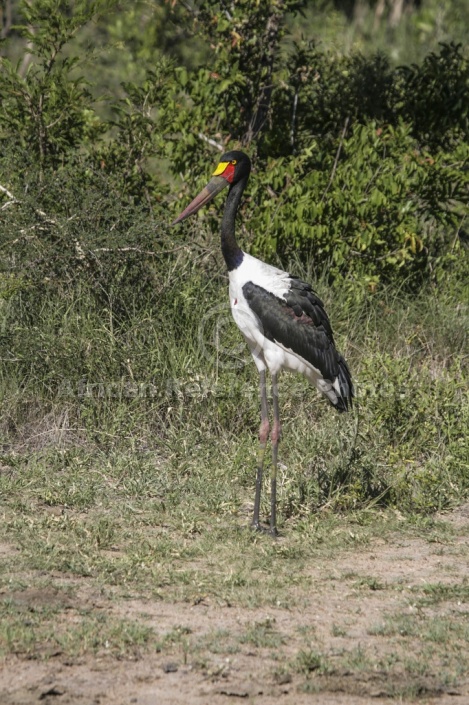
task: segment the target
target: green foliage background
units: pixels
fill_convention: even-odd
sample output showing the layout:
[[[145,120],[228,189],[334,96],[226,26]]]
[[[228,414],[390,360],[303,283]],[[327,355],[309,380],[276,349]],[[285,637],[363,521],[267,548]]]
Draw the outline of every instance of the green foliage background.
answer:
[[[288,473],[282,486],[283,514],[297,514],[325,504],[340,508],[382,501],[425,512],[455,501],[467,492],[469,476],[467,334],[468,328],[469,56],[461,26],[469,30],[469,15],[463,2],[446,2],[438,25],[434,0],[409,7],[397,26],[377,15],[373,3],[359,19],[354,4],[266,0],[193,3],[38,0],[13,4],[14,24],[5,31],[0,73],[0,246],[3,254],[0,275],[2,428],[4,453],[10,458],[71,446],[110,453],[118,447],[149,451],[186,472],[210,475],[221,454],[240,488],[252,488],[255,439],[258,422],[257,379],[226,307],[226,277],[218,246],[219,202],[182,229],[169,229],[169,222],[206,181],[222,150],[239,147],[249,152],[255,166],[237,226],[244,248],[313,280],[328,306],[341,348],[351,363],[358,390],[358,411],[344,426],[303,382],[285,377],[282,393]],[[142,459],[146,472],[159,472]]]

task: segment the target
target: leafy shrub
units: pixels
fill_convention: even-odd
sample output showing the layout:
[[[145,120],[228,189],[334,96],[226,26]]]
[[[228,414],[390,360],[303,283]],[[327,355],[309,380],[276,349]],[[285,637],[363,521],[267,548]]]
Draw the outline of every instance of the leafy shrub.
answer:
[[[461,167],[468,155],[466,148],[461,148],[459,156],[438,152],[434,158],[429,151],[420,149],[407,125],[379,127],[377,123],[372,122],[364,126],[358,125],[339,143],[335,159],[329,154],[318,168],[316,150],[314,146],[297,157],[270,162],[267,170],[258,176],[253,192],[254,207],[247,215],[256,234],[253,244],[254,250],[269,255],[276,252],[284,256],[295,250],[312,259],[320,272],[327,266],[330,280],[345,279],[358,288],[368,285],[373,292],[378,283],[402,280],[417,284],[440,267],[442,271],[466,253],[459,235],[464,218],[469,179]]]

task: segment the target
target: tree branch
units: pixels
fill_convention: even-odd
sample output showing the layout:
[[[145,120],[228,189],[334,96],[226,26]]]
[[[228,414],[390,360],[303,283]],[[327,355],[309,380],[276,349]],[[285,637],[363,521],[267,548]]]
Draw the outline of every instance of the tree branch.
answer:
[[[18,202],[18,198],[17,200],[12,193],[6,188],[1,185],[0,186],[0,190],[1,192],[6,194],[9,199],[14,202]]]
[[[224,146],[217,142],[215,140],[208,137],[202,133],[198,133],[198,137],[203,141],[205,142],[219,151],[222,152],[225,150]]]

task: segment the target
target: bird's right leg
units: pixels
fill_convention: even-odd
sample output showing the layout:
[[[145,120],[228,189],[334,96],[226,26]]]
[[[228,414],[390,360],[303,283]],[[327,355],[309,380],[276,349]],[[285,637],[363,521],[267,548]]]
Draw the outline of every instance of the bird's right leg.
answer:
[[[252,527],[257,530],[261,530],[260,519],[260,504],[262,484],[263,469],[266,446],[269,435],[269,427],[268,408],[266,382],[266,373],[264,369],[260,373],[260,386],[261,408],[261,421],[259,433],[259,444],[258,459],[256,481],[256,488],[254,508],[254,513]]]
[[[277,374],[272,374],[272,388],[273,410],[273,425],[271,437],[272,445],[272,457],[271,480],[271,505],[270,528],[270,533],[274,536],[278,535],[276,523],[277,481],[278,446],[280,435],[279,400]]]

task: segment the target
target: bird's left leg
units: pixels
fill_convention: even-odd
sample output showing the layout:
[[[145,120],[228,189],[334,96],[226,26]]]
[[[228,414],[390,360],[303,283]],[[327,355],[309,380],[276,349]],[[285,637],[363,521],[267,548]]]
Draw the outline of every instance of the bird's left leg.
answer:
[[[256,480],[256,488],[254,508],[254,513],[252,527],[257,530],[261,530],[260,519],[260,505],[263,470],[265,451],[269,433],[269,428],[268,407],[266,385],[266,373],[263,369],[260,373],[260,387],[261,409],[261,423],[259,433],[259,445],[258,462]]]
[[[271,484],[271,504],[270,527],[270,533],[274,536],[278,535],[276,523],[276,500],[277,478],[278,445],[280,438],[279,398],[278,393],[278,383],[276,374],[272,374],[272,387],[273,409],[273,425],[271,433],[272,451]]]

